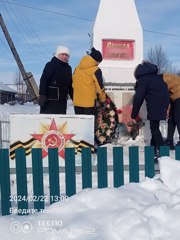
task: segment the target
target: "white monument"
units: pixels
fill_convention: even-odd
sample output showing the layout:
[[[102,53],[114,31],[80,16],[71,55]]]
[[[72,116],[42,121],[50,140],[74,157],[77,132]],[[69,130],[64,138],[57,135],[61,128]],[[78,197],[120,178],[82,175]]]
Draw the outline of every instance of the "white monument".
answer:
[[[143,36],[141,24],[139,19],[134,0],[100,0],[100,3],[95,21],[92,33],[92,39],[91,44],[97,49],[101,51],[103,56],[103,62],[99,65],[103,73],[104,81],[106,87],[106,91],[111,97],[115,101],[117,108],[121,108],[124,106],[129,104],[133,94],[134,90],[134,82],[135,84],[134,71],[135,67],[143,60]]]
[[[134,0],[100,0],[100,3],[95,22],[93,29],[92,38],[92,45],[99,50],[102,51],[103,56],[103,60],[100,66],[103,72],[105,83],[134,83],[135,81],[133,74],[134,72],[134,68],[142,61],[143,57],[143,37],[141,24],[139,19]]]

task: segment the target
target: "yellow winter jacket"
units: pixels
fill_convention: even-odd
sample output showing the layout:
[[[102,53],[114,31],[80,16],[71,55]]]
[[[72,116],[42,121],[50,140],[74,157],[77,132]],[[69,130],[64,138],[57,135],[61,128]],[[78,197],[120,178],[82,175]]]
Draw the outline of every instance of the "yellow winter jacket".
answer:
[[[165,73],[164,75],[163,73],[163,78],[167,85],[168,89],[170,93],[170,97],[171,101],[175,101],[178,98],[180,98],[180,76],[178,76],[174,74]]]
[[[104,102],[106,98],[106,96],[103,84],[102,74],[101,69],[97,67],[97,63],[92,57],[87,55],[82,58],[79,65],[76,68],[73,75],[73,102],[74,106],[85,107],[93,107],[95,104],[95,100],[98,93],[100,101]]]

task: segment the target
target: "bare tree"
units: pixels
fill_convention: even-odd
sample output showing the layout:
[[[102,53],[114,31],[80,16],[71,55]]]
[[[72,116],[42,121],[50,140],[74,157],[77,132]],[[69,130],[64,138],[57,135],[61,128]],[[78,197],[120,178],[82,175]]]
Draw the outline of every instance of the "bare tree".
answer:
[[[152,47],[148,51],[146,60],[149,61],[154,64],[157,65],[158,69],[159,69],[159,73],[170,72],[172,73],[175,72],[175,68],[173,67],[171,62],[169,60],[165,51],[163,50],[161,45],[156,46]]]
[[[180,69],[179,70],[178,69],[176,73],[179,77],[180,75]]]

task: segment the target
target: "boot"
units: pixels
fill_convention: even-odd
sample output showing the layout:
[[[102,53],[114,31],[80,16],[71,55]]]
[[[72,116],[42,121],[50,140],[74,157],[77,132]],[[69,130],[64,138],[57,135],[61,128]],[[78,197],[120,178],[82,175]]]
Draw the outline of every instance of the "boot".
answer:
[[[158,163],[158,159],[160,156],[159,147],[154,147],[154,161],[157,165]]]

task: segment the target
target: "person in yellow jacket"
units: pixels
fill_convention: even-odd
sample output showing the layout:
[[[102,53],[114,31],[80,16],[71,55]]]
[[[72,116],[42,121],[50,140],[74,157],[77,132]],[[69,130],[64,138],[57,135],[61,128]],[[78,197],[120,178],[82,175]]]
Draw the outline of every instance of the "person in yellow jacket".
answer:
[[[106,99],[106,95],[103,83],[102,72],[100,68],[98,67],[99,63],[103,60],[101,52],[97,50],[93,47],[90,54],[85,56],[81,59],[79,64],[75,69],[72,79],[73,79],[73,102],[74,106],[75,114],[79,114],[94,115],[95,113],[96,99],[98,95],[100,102],[104,103]]]
[[[176,146],[180,146],[180,76],[178,76],[174,74],[165,73],[164,75],[163,73],[163,78],[165,82],[166,83],[170,94],[171,106],[169,114],[168,125],[168,132],[167,136],[166,143],[170,148],[172,151],[174,148],[174,143],[173,139],[176,126],[178,131],[179,136],[179,140],[176,145]]]

